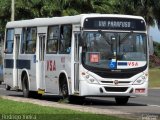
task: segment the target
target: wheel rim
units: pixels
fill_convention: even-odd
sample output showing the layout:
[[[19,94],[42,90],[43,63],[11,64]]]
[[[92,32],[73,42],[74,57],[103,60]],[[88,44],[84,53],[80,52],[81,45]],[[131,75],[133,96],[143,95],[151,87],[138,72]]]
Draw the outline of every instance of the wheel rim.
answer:
[[[24,76],[23,83],[23,91],[24,97],[28,97],[28,93],[29,95],[28,91],[29,92],[28,87],[28,85],[27,80],[28,80],[26,76]]]
[[[24,89],[23,90],[25,94],[27,91],[25,83],[24,85]]]
[[[64,98],[66,98],[68,95],[68,88],[66,84],[63,84],[62,87],[62,91],[61,91]]]

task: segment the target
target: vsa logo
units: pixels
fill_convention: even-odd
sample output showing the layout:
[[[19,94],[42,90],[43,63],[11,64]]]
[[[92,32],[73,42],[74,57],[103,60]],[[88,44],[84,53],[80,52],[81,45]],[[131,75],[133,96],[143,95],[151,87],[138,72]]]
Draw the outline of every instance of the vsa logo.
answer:
[[[138,62],[128,62],[128,66],[137,67],[138,66]]]
[[[47,71],[56,71],[56,64],[54,59],[54,61],[50,60],[48,60],[47,63]]]

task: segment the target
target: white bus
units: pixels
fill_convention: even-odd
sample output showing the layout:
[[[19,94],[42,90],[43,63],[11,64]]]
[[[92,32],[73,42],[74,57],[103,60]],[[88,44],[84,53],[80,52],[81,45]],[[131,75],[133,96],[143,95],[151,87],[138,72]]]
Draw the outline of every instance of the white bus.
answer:
[[[29,97],[32,93],[62,95],[63,97],[74,96],[79,96],[83,97],[92,96],[106,96],[115,97],[116,103],[119,104],[126,104],[131,96],[146,96],[148,93],[148,41],[145,20],[141,17],[137,16],[105,14],[80,14],[82,15],[47,18],[39,18],[27,20],[8,22],[6,26],[6,30],[4,56],[4,81],[9,88],[21,90],[23,91],[24,97]]]

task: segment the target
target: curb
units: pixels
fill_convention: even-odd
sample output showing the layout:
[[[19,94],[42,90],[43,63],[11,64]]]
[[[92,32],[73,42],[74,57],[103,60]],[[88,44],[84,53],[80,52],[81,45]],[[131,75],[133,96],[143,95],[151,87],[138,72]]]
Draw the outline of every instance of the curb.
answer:
[[[42,106],[52,107],[56,108],[67,109],[83,112],[85,112],[97,114],[113,115],[130,115],[130,113],[127,113],[119,111],[111,110],[107,109],[103,109],[91,107],[79,105],[67,104],[59,103],[50,101],[42,100],[27,98],[18,97],[8,96],[0,96],[1,98],[5,99],[19,102],[23,102],[30,103]]]

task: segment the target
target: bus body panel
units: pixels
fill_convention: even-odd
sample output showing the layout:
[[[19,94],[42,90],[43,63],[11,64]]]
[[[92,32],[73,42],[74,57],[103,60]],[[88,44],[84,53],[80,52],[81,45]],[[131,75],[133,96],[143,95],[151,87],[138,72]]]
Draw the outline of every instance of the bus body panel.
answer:
[[[36,64],[36,76],[37,90],[45,90],[45,77],[46,71],[44,70],[46,66],[45,61],[45,47],[47,36],[47,27],[37,27],[37,37],[36,52],[36,62],[35,60]],[[33,72],[32,74],[34,74]]]
[[[5,83],[11,87],[13,87],[13,71],[14,73],[13,68],[13,55],[5,55],[4,58],[5,56],[4,63],[4,69],[3,67],[4,73],[4,79]],[[6,67],[6,64],[12,64],[11,67],[11,68],[7,65]]]
[[[35,60],[34,61],[35,57],[34,56],[36,55],[32,54],[34,55],[28,54],[29,55],[22,54],[20,56],[19,54],[19,59],[23,64],[23,65],[19,71],[19,81],[22,81],[23,79],[22,74],[23,72],[27,73],[27,75],[28,81],[30,85],[29,87],[31,91],[36,91],[37,89],[36,74],[35,75],[36,71],[36,63],[34,62]]]
[[[69,55],[63,55],[65,54],[58,55],[50,54],[46,54],[46,58],[45,62],[46,66],[45,68],[46,74],[45,78],[46,84],[46,92],[49,92],[55,94],[59,94],[59,77],[61,73],[65,73],[65,74],[68,80],[68,77],[70,82],[71,76],[71,66],[70,68],[71,62],[71,56]]]
[[[148,90],[148,68],[142,72],[139,73],[129,78],[122,79],[120,75],[119,78],[113,78],[101,77],[97,74],[86,69],[82,64],[82,45],[83,43],[81,37],[84,31],[83,26],[86,18],[106,17],[121,18],[125,18],[138,19],[145,20],[141,17],[137,16],[122,15],[92,14],[81,14],[83,15],[61,17],[47,18],[38,18],[30,20],[16,21],[7,23],[6,29],[15,28],[14,37],[18,34],[20,35],[20,39],[19,54],[16,54],[17,49],[16,41],[14,40],[13,54],[9,54],[5,53],[4,60],[4,77],[5,83],[12,87],[16,87],[22,90],[22,74],[24,71],[27,73],[29,85],[29,90],[32,91],[44,90],[46,93],[50,93],[59,95],[60,93],[59,89],[60,75],[64,74],[66,78],[69,92],[69,95],[88,96],[134,96],[147,95],[148,93],[147,88]],[[55,53],[47,53],[48,32],[49,26],[58,26],[60,27],[67,24],[72,25],[71,45],[71,49],[70,53],[66,54],[60,54],[59,50]],[[21,47],[22,43],[21,42],[23,29],[33,28],[32,27],[36,28],[37,31],[36,36],[36,52],[31,54],[25,53],[21,53]],[[137,79],[145,74],[147,76],[144,83],[140,85],[133,85],[136,79]],[[124,32],[123,30],[104,30],[110,32]],[[9,64],[13,64],[13,67],[5,65],[6,60]],[[122,84],[120,83],[128,80],[129,84]],[[138,32],[146,34],[146,31],[135,31]],[[99,32],[98,28],[93,30],[94,31]],[[92,79],[88,79],[88,76],[91,76]],[[19,65],[15,65],[17,60]],[[127,69],[127,67],[123,67],[123,69]],[[148,60],[145,64],[148,65]],[[137,69],[137,66],[132,67]],[[126,90],[121,91],[121,88]],[[107,89],[111,90],[110,93]],[[59,42],[58,44],[58,50],[59,48]],[[103,83],[100,81],[106,81]],[[90,29],[85,30],[86,30],[91,31]],[[131,31],[124,31],[129,32]],[[16,67],[19,66],[20,68]]]
[[[119,79],[115,78],[103,78],[91,72],[89,72],[86,70],[81,66],[81,73],[85,71],[86,71],[87,74],[90,75],[94,78],[96,78],[97,82],[98,83],[90,83],[89,80],[87,80],[85,76],[81,75],[80,84],[80,96],[114,96],[146,96],[148,95],[148,68],[144,71],[128,79],[124,79],[120,78]],[[145,74],[147,74],[147,75],[146,79],[144,83],[140,85],[133,85],[136,79]],[[103,83],[106,81],[111,81],[108,83]],[[116,85],[115,81],[119,81],[118,82]],[[116,89],[119,88],[118,90]],[[108,90],[110,91],[107,91]]]

